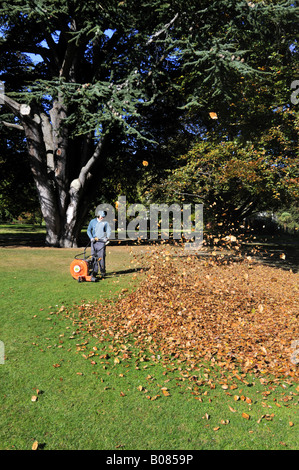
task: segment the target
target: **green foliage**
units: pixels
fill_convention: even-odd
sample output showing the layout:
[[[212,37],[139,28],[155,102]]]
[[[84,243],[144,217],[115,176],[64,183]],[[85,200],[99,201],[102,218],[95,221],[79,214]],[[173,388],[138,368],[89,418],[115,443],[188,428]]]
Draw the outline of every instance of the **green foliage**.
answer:
[[[14,70],[16,80],[21,70],[25,69],[21,99],[42,101],[56,98],[60,92],[69,108],[67,121],[76,136],[98,129],[99,133],[118,125],[118,130],[139,138],[143,137],[142,127],[138,127],[143,106],[149,107],[157,97],[174,88],[182,92],[182,99],[176,103],[195,113],[199,112],[206,125],[209,111],[226,108],[242,98],[245,86],[271,79],[275,73],[273,61],[279,64],[294,41],[294,23],[298,12],[294,7],[294,2],[249,3],[245,0],[225,2],[213,1],[180,2],[176,1],[164,3],[160,1],[142,2],[137,9],[134,1],[89,2],[83,6],[79,1],[63,1],[58,3],[52,0],[26,2],[19,0],[10,5],[4,3],[0,11],[4,36],[1,40],[1,50],[9,53],[17,50],[24,63]],[[35,65],[23,52],[42,55],[42,61]],[[5,81],[8,77],[7,70],[2,76]]]
[[[269,65],[271,53],[277,52],[278,44],[281,54],[288,49],[293,42],[296,35],[295,18],[299,15],[292,2],[276,2],[266,6],[265,2],[256,3],[244,1],[201,2],[200,10],[195,3],[189,12],[190,16],[192,10],[192,22],[187,35],[182,42],[182,49],[184,60],[182,82],[188,96],[189,105],[203,107],[208,111],[212,111],[220,105],[222,110],[228,107],[233,101],[241,99],[244,92],[244,84],[253,79],[261,83],[268,78],[269,70],[261,70],[266,58]]]
[[[298,234],[299,226],[299,206],[294,204],[290,206],[279,211],[278,210],[277,216],[277,220],[278,222],[285,231],[293,232],[297,232]]]
[[[282,137],[278,130],[274,129],[271,135],[266,135],[259,145],[248,144],[243,146],[238,142],[226,142],[216,143],[203,141],[198,143],[185,155],[180,158],[178,162],[180,166],[170,172],[168,178],[148,191],[152,198],[161,200],[166,197],[170,201],[174,197],[181,202],[203,202],[206,220],[228,227],[259,211],[266,210],[276,210],[299,199],[298,185],[299,177],[297,156],[288,148],[281,152],[282,141],[277,144],[279,148],[275,154],[273,141]]]
[[[149,46],[147,42],[156,28],[162,27],[165,13],[164,8],[152,8],[147,3],[140,5],[137,10],[135,3],[130,1],[122,2],[117,1],[103,2],[91,1],[83,6],[81,2],[75,1],[71,2],[35,1],[28,2],[18,1],[12,7],[4,4],[1,11],[4,36],[2,40],[2,50],[17,49],[22,43],[22,52],[40,54],[43,61],[37,64],[31,63],[22,87],[14,96],[29,102],[33,99],[45,105],[62,94],[65,105],[69,108],[66,121],[75,136],[97,131],[102,134],[118,124],[119,130],[142,138],[142,134],[136,126],[136,119],[139,115],[138,108],[143,105],[148,106],[158,92],[163,73],[163,66],[155,73],[157,60],[154,56],[167,52],[167,45]],[[150,87],[149,74],[154,85]],[[5,72],[1,77],[6,80]]]

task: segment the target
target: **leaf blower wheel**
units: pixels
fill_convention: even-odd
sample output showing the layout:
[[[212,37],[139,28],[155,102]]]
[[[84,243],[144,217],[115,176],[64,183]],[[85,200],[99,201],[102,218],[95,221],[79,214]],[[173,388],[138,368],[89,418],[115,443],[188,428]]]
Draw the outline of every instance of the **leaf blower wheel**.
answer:
[[[70,267],[70,272],[73,278],[78,280],[79,283],[83,280],[87,280],[89,276],[89,266],[88,261],[80,259],[74,259],[71,264]]]

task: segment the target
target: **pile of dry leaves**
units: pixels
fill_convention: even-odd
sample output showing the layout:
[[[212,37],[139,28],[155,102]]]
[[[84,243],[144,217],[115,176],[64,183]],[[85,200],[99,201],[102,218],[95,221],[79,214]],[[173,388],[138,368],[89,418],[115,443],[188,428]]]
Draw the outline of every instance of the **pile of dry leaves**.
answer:
[[[299,377],[295,346],[299,339],[299,291],[298,274],[265,266],[245,259],[234,262],[219,263],[215,260],[193,256],[183,256],[179,253],[165,249],[155,249],[147,260],[149,268],[144,281],[135,292],[123,294],[117,302],[104,305],[82,305],[77,326],[101,340],[108,339],[123,345],[133,341],[134,345],[150,354],[153,360],[171,357],[194,366],[208,361],[224,370],[260,375],[269,374],[277,378],[284,377],[295,381]],[[123,346],[123,359],[130,355],[129,347]]]

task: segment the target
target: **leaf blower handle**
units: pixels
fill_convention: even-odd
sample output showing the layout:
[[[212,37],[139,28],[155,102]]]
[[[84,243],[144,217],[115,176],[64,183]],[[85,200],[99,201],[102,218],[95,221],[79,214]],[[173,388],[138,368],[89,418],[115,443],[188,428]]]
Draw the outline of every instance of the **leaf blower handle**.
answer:
[[[100,241],[104,243],[106,244],[104,245],[108,245],[109,243],[109,239],[106,237],[102,239],[100,239],[96,237],[94,239],[93,237],[90,241],[92,242],[90,243],[96,243],[94,242]]]

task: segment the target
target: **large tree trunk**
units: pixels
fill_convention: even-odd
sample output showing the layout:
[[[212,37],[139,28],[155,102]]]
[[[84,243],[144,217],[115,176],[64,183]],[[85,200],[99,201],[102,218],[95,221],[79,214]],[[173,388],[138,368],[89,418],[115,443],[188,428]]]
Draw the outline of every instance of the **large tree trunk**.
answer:
[[[86,144],[90,136],[82,139],[83,157],[81,167],[77,169],[77,178],[70,180],[70,166],[73,162],[67,129],[63,121],[67,115],[67,111],[59,99],[55,100],[49,116],[38,106],[34,104],[24,106],[5,96],[5,103],[19,119],[23,126],[17,126],[24,130],[30,161],[31,169],[39,197],[41,210],[46,226],[46,245],[56,247],[76,247],[81,228],[89,208],[86,196],[91,177],[91,170],[100,157],[103,141],[99,141],[95,147]]]

